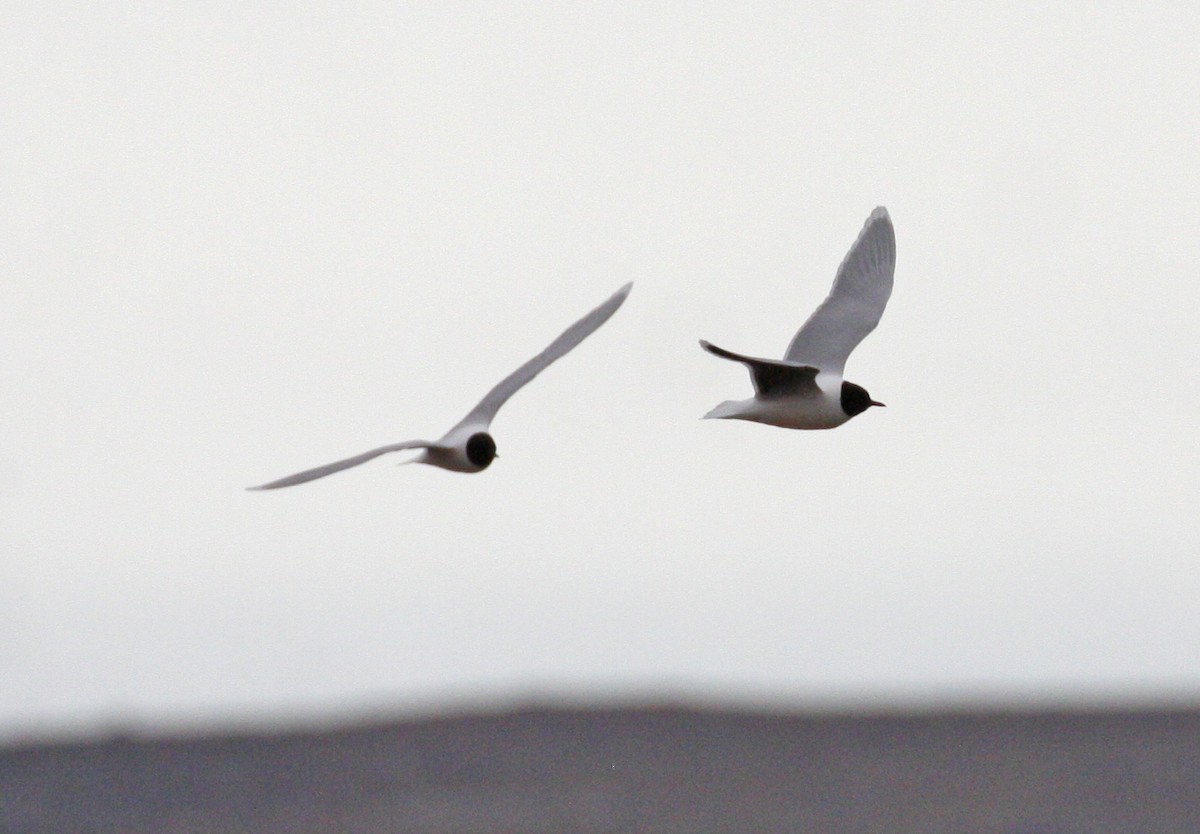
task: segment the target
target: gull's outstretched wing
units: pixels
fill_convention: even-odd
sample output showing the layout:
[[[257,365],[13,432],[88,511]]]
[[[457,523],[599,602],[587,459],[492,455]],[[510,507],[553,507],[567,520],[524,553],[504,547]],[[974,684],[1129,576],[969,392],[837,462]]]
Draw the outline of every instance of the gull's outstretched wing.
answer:
[[[704,340],[700,340],[701,347],[714,355],[746,365],[750,372],[755,389],[760,398],[791,396],[811,397],[820,395],[820,389],[815,381],[818,371],[815,367],[741,355],[714,345]]]
[[[895,233],[886,208],[878,207],[871,213],[857,239],[840,265],[829,295],[794,336],[784,356],[786,362],[816,366],[823,371],[842,373],[847,358],[857,345],[877,326],[892,292],[895,260]]]
[[[440,444],[419,440],[414,440],[387,445],[352,457],[310,469],[261,485],[247,488],[251,490],[267,490],[296,485],[320,478],[364,463],[389,452],[411,449],[434,448]]]
[[[632,283],[628,283],[603,303],[568,328],[546,348],[491,389],[484,397],[447,435],[448,436],[464,425],[471,424],[486,429],[501,406],[517,391],[548,366],[575,347],[610,318],[623,303],[631,290]]]

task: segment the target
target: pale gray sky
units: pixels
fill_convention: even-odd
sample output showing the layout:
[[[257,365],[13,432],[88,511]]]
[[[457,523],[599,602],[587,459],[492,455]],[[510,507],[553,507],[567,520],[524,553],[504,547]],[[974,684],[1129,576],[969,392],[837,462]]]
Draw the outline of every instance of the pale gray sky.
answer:
[[[1192,3],[951,3],[467,4],[395,3],[18,4],[0,31],[3,269],[0,338],[0,734],[99,722],[321,716],[356,710],[541,694],[754,697],[792,704],[1030,698],[1188,697],[1200,694],[1200,381],[1195,316],[1200,306],[1200,10]],[[888,206],[899,241],[895,293],[880,327],[851,358],[846,374],[887,404],[832,432],[799,432],[698,418],[719,401],[750,394],[745,371],[701,352],[698,337],[750,354],[779,355],[827,287],[868,212]],[[442,433],[501,378],[629,279],[634,293],[610,323],[510,400],[493,425],[501,458],[478,477],[381,461],[288,491],[248,494],[243,487],[388,442]]]

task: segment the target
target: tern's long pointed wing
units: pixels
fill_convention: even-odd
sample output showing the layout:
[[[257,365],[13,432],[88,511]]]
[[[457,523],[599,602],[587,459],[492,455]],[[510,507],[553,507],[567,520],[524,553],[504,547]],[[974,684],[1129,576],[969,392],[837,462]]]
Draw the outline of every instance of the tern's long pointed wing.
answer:
[[[877,326],[892,292],[895,260],[895,238],[893,226],[886,209],[880,206],[871,213],[857,239],[840,265],[829,295],[792,339],[784,357],[787,362],[817,366],[823,371],[842,372],[847,358],[856,346]]]
[[[310,469],[261,485],[247,488],[251,490],[267,490],[295,485],[313,480],[362,464],[386,453],[408,449],[431,448],[439,445],[428,441],[416,440],[387,445],[352,457]]]
[[[544,350],[521,366],[489,391],[470,413],[459,422],[448,434],[469,423],[487,427],[499,409],[512,395],[548,366],[575,347],[610,318],[623,303],[631,290],[632,283],[628,283],[603,303],[568,328]]]

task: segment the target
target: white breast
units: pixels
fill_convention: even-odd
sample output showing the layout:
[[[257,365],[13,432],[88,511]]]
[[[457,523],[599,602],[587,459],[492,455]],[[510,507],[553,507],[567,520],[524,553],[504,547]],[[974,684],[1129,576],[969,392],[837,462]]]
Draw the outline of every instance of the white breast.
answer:
[[[708,417],[748,420],[790,429],[811,430],[835,428],[850,419],[841,408],[841,375],[832,373],[820,373],[815,380],[820,391],[819,395],[764,398],[757,397],[741,401],[727,401],[709,413]]]

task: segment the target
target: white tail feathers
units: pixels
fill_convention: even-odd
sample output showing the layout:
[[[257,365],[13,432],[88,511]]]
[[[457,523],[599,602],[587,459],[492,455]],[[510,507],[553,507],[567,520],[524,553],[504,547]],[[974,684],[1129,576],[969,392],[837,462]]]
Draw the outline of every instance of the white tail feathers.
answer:
[[[729,400],[721,403],[704,415],[704,419],[725,419],[736,418],[742,415],[743,405],[742,401],[737,401]]]

